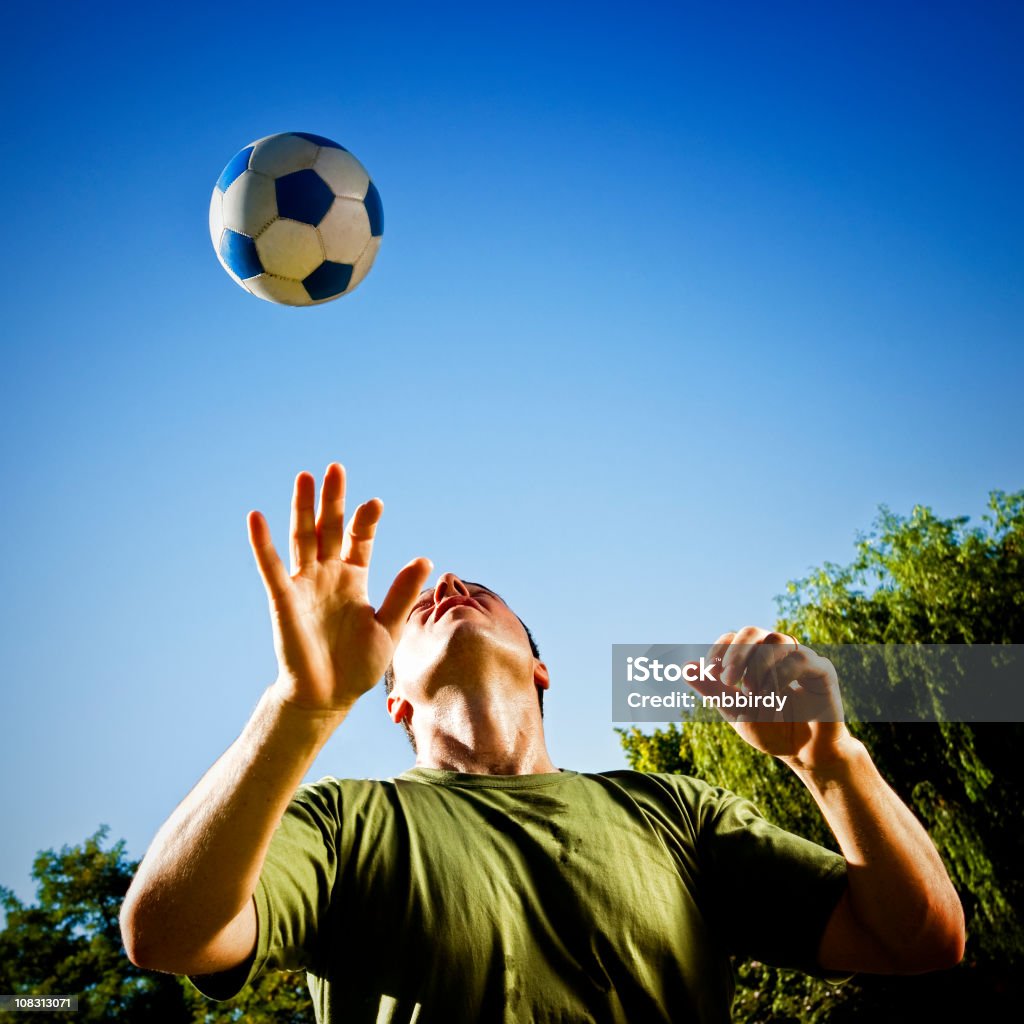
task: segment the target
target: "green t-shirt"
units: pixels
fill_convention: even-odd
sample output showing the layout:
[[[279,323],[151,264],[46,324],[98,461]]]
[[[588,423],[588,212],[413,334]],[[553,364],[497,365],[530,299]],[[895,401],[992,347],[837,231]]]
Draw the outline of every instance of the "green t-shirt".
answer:
[[[417,768],[388,781],[326,779],[299,789],[272,841],[255,894],[259,934],[254,959],[233,972],[193,980],[213,998],[228,998],[265,969],[306,970],[318,1021],[352,1024],[419,1024],[473,1022],[726,1022],[734,990],[730,953],[821,974],[815,956],[825,923],[845,886],[845,862],[838,855],[767,823],[749,801],[686,776],[625,771],[504,776],[473,775]]]

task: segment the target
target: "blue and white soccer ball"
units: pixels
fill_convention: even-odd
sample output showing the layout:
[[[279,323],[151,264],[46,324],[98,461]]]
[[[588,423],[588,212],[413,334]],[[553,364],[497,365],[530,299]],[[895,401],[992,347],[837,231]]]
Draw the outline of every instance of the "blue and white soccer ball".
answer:
[[[292,306],[320,304],[349,293],[363,280],[373,263],[382,240],[383,216],[380,196],[364,167],[351,153],[332,140],[309,133],[294,132],[271,135],[250,144],[237,153],[226,166],[213,190],[209,219],[212,242],[223,267],[238,284],[257,297]]]

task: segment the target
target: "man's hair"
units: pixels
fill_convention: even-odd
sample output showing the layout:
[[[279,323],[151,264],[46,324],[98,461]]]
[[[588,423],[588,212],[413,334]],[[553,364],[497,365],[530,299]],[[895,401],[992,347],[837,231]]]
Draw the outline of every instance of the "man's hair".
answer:
[[[517,614],[517,619],[523,627],[528,639],[533,657],[540,661],[540,653],[539,648],[530,630]],[[395,675],[392,661],[387,667],[384,676],[385,691],[387,695],[391,695],[395,682]],[[402,719],[401,723],[413,748],[414,753],[417,749],[415,739],[411,726],[407,717]],[[542,687],[537,686],[538,700],[542,719],[543,717],[543,700],[544,692]],[[503,601],[494,591],[490,592]],[[469,585],[482,586],[478,584]]]

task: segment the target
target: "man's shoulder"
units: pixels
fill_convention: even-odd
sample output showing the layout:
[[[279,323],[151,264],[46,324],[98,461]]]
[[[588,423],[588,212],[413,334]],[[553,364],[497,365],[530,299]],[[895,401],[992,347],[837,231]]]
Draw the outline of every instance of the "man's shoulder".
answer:
[[[662,772],[645,772],[629,769],[616,769],[595,773],[580,773],[581,777],[609,789],[613,789],[641,802],[647,803],[652,802],[663,805],[667,803],[678,809],[684,810],[695,819],[717,813],[725,803],[740,799],[732,792],[695,777],[683,774]]]
[[[329,775],[312,782],[303,783],[296,792],[321,793],[351,792],[370,791],[384,787],[394,782],[394,779],[359,778],[340,777]]]
[[[662,772],[647,772],[630,769],[613,769],[594,773],[580,773],[583,777],[598,780],[606,780],[610,783],[628,788],[672,790],[703,794],[719,794],[727,792],[696,777],[680,773]]]
[[[304,810],[316,816],[340,819],[343,807],[347,816],[362,805],[371,805],[387,799],[387,790],[394,787],[394,780],[346,778],[331,776],[325,776],[315,781],[304,783],[295,791],[291,803],[291,811]]]

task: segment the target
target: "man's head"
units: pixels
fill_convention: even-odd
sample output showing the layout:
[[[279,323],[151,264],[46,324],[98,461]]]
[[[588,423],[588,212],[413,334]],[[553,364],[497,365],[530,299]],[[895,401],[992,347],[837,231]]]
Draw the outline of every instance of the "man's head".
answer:
[[[425,708],[448,687],[455,686],[467,693],[481,690],[486,684],[497,683],[499,695],[514,699],[528,688],[535,694],[543,717],[543,691],[548,687],[548,675],[531,632],[497,593],[482,585],[461,580],[455,573],[445,573],[419,596],[409,616],[392,662],[384,674],[388,711],[394,721],[403,724],[415,751],[414,719],[417,707]]]

